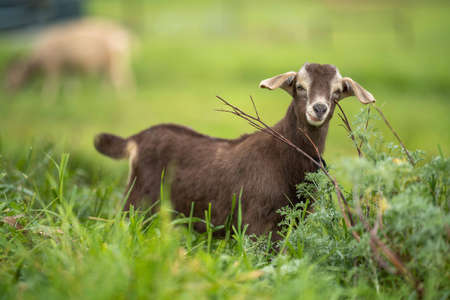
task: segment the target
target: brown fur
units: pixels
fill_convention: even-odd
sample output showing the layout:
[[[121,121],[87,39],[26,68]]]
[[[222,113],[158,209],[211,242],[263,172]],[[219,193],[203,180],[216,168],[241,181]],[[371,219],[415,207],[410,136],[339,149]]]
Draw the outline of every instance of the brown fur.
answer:
[[[173,172],[171,177],[171,198],[174,209],[189,216],[191,202],[195,202],[194,216],[203,218],[209,203],[212,203],[212,224],[224,224],[231,209],[232,194],[238,195],[242,187],[243,223],[249,224],[248,234],[261,234],[271,231],[276,235],[277,225],[281,219],[276,211],[282,207],[299,201],[296,196],[296,184],[303,182],[306,173],[316,171],[317,167],[310,161],[282,142],[263,132],[257,132],[229,140],[203,135],[183,126],[168,124],[161,124],[124,139],[108,134],[99,134],[94,142],[98,151],[115,158],[124,158],[131,155],[130,176],[128,187],[131,191],[125,209],[131,206],[147,207],[159,199],[161,172],[169,167]],[[322,125],[317,127],[308,124],[305,115],[307,94],[292,91],[293,99],[284,118],[272,127],[312,156],[318,158],[315,150],[298,128],[302,128],[323,153],[329,124],[335,107],[329,82],[336,73],[335,66],[310,64],[307,70],[312,80],[310,94],[327,95],[331,111]],[[283,83],[285,90],[296,84],[294,79]],[[205,230],[203,224],[196,224],[196,229]]]
[[[34,74],[41,72],[44,76],[44,90],[54,93],[58,87],[62,73],[68,70],[75,70],[87,74],[104,74],[116,88],[129,86],[132,82],[129,57],[130,56],[131,38],[127,31],[117,24],[106,21],[94,19],[84,19],[54,26],[41,33],[37,38],[29,55],[13,64],[7,71],[6,78],[6,86],[11,90],[16,90],[20,88],[33,78]]]

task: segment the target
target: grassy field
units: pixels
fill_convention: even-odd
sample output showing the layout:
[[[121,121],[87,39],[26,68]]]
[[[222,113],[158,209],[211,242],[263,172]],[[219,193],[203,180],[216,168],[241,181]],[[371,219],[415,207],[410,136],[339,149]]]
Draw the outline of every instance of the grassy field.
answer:
[[[249,95],[253,96],[265,120],[270,123],[278,121],[284,114],[290,99],[283,91],[270,91],[257,89],[262,79],[290,70],[297,70],[305,62],[332,63],[339,67],[342,74],[354,78],[372,92],[409,147],[413,149],[420,148],[436,154],[438,144],[448,153],[449,137],[449,95],[450,41],[446,38],[450,33],[450,22],[445,4],[415,2],[405,8],[384,2],[377,5],[359,6],[352,2],[291,2],[281,5],[269,2],[229,2],[175,1],[168,5],[131,1],[130,8],[124,12],[122,3],[113,1],[93,1],[89,10],[94,14],[124,19],[129,15],[135,16],[135,34],[140,42],[135,54],[134,65],[137,81],[137,89],[135,95],[125,92],[117,95],[101,82],[68,78],[59,98],[49,99],[40,94],[39,82],[17,95],[3,94],[0,113],[1,136],[6,148],[31,144],[33,140],[45,139],[56,143],[66,151],[80,151],[91,157],[95,156],[92,144],[93,136],[100,131],[110,131],[127,136],[155,124],[163,122],[181,123],[208,134],[224,137],[235,137],[252,129],[246,124],[213,110],[220,106],[214,95],[220,95],[245,108],[250,108]],[[333,159],[354,153],[343,129],[335,121],[331,127],[325,157]],[[3,38],[0,67],[18,50],[25,48],[28,37]],[[349,115],[356,113],[362,107],[354,98],[344,100],[343,104]]]
[[[59,95],[50,98],[42,94],[39,80],[14,95],[1,90],[0,107],[0,259],[0,298],[47,299],[51,298],[94,299],[138,298],[175,299],[211,298],[266,299],[416,298],[414,288],[404,280],[379,268],[371,257],[367,240],[357,245],[345,230],[335,201],[318,201],[314,215],[300,221],[293,209],[286,220],[296,220],[295,229],[279,246],[286,249],[279,254],[266,238],[250,239],[237,230],[228,240],[219,240],[191,232],[169,216],[168,207],[152,218],[133,212],[126,216],[120,212],[127,167],[125,163],[114,162],[97,154],[92,145],[94,134],[105,131],[126,136],[161,122],[181,123],[207,134],[230,138],[254,130],[244,122],[213,110],[222,106],[214,97],[219,95],[240,107],[251,110],[249,95],[253,96],[263,119],[272,125],[284,115],[291,99],[283,91],[258,90],[260,80],[283,72],[299,69],[305,61],[335,64],[344,76],[352,77],[370,91],[409,149],[421,149],[427,152],[419,169],[398,167],[399,185],[384,193],[393,210],[387,214],[386,236],[392,240],[416,277],[422,280],[428,299],[447,299],[450,294],[448,239],[441,235],[449,228],[447,187],[449,175],[447,155],[450,143],[450,58],[450,6],[446,1],[377,2],[335,1],[169,1],[94,1],[87,3],[87,13],[123,21],[130,27],[139,42],[133,54],[136,90],[116,93],[106,83],[94,78],[66,77]],[[335,117],[330,127],[325,157],[345,186],[362,184],[348,175],[362,171],[351,142]],[[28,49],[32,33],[0,35],[0,70],[4,70],[10,58]],[[439,195],[423,191],[425,185],[410,186],[420,172],[435,179]],[[377,169],[397,157],[387,154],[366,167],[387,182],[396,180]],[[355,97],[341,103],[352,121],[362,107]],[[389,142],[394,138],[381,120],[374,120],[373,124]],[[379,182],[366,188],[389,189],[389,184]],[[407,212],[417,217],[417,224],[399,222],[409,218]],[[69,164],[65,170],[65,157],[62,153],[70,153]],[[410,188],[416,188],[417,199],[409,196]]]

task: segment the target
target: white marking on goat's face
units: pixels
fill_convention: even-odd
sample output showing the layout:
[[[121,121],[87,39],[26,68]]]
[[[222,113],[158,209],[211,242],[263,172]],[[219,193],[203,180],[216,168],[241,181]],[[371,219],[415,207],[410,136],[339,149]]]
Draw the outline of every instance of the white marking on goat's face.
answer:
[[[331,118],[332,111],[334,110],[335,100],[338,100],[342,90],[341,77],[337,68],[331,65],[310,64],[306,63],[299,71],[297,75],[297,79],[295,89],[295,94],[299,101],[300,105],[305,107],[301,110],[305,113],[307,122],[313,126],[319,127]]]

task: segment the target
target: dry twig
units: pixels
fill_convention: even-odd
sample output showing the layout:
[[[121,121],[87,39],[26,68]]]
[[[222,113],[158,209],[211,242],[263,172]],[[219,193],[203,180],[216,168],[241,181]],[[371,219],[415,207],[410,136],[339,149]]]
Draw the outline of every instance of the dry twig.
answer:
[[[381,116],[385,123],[394,135],[402,147],[402,148],[407,156],[410,163],[414,168],[415,164],[415,163],[412,157],[400,138],[397,133],[392,127],[391,125],[386,118],[383,113],[378,107],[373,104],[372,104],[373,106]]]
[[[369,123],[370,115],[371,106],[368,106],[368,111],[366,123],[364,129],[366,131],[367,131]],[[360,150],[361,148],[363,143],[362,139],[359,145]]]
[[[350,137],[353,142],[356,149],[359,157],[362,157],[362,152],[360,148],[361,146],[362,145],[358,146],[349,122],[347,117],[345,113],[340,105],[336,100],[335,102],[341,113],[342,114],[338,114],[338,115],[342,121],[346,130]]]

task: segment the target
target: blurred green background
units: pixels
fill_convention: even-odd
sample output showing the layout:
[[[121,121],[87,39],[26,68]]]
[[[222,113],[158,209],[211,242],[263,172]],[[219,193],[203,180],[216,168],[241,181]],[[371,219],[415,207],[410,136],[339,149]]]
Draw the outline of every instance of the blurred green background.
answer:
[[[41,143],[54,143],[58,150],[74,153],[92,160],[107,168],[116,168],[116,164],[96,153],[92,145],[94,134],[105,131],[127,136],[157,123],[170,122],[183,124],[210,135],[232,138],[253,130],[248,124],[230,115],[213,111],[221,106],[214,96],[219,95],[240,107],[250,110],[249,94],[253,96],[263,119],[272,124],[282,118],[290,102],[289,96],[282,91],[259,90],[258,85],[261,80],[283,72],[299,69],[304,62],[330,63],[338,67],[342,75],[352,77],[372,93],[394,127],[410,149],[422,148],[430,155],[438,152],[438,144],[446,155],[449,149],[450,75],[450,2],[446,1],[271,1],[267,0],[249,1],[137,1],[92,0],[86,3],[86,14],[112,18],[128,26],[138,42],[133,53],[133,68],[136,79],[136,91],[117,92],[101,80],[70,76],[65,79],[60,95],[50,99],[42,95],[39,80],[13,96],[3,90],[0,102],[0,124],[1,150],[4,155]],[[336,115],[330,127],[325,158],[331,161],[345,155],[357,155]],[[18,53],[24,53],[29,48],[33,33],[3,34],[0,38],[0,71],[4,71],[9,60]],[[353,97],[341,102],[350,119],[361,109],[361,104]],[[379,121],[377,127],[391,137],[383,123]]]

